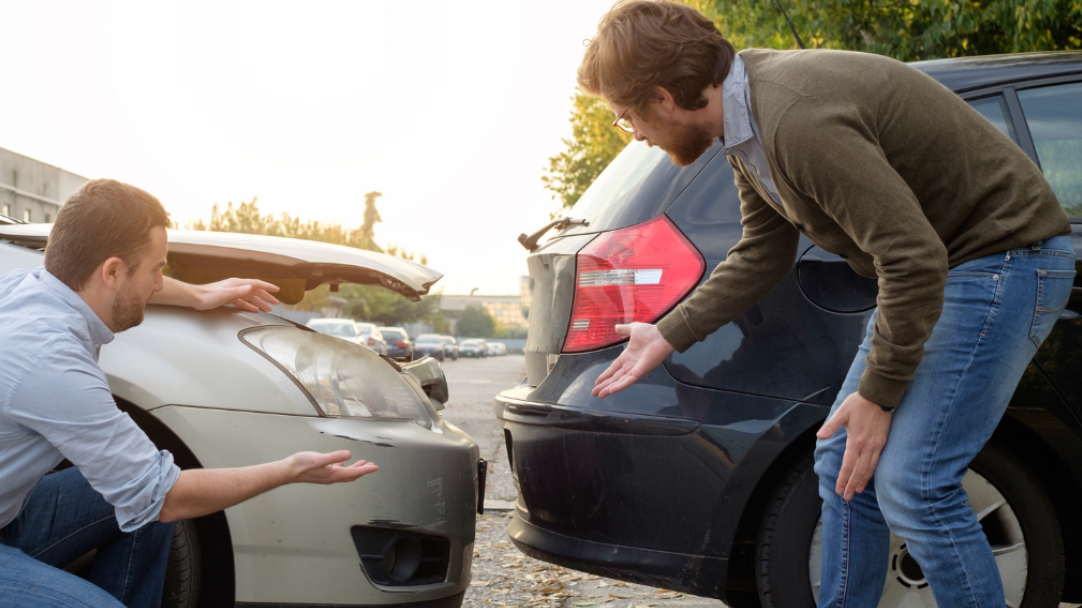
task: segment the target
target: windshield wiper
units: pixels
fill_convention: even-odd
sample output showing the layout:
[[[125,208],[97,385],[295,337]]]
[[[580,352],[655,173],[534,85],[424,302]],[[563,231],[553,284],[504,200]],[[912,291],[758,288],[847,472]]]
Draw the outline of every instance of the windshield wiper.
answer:
[[[539,240],[549,231],[554,228],[558,228],[563,230],[572,225],[578,225],[589,226],[589,221],[582,219],[574,219],[565,217],[552,221],[539,230],[528,236],[524,233],[519,235],[518,242],[529,251],[532,252],[537,249]]]

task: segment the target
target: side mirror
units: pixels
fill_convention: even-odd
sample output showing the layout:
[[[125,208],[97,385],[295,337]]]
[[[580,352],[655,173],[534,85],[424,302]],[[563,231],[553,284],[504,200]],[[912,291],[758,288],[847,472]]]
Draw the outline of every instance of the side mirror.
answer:
[[[444,372],[438,361],[430,357],[425,357],[401,366],[402,370],[415,378],[432,401],[437,410],[443,410],[449,398],[449,390]]]

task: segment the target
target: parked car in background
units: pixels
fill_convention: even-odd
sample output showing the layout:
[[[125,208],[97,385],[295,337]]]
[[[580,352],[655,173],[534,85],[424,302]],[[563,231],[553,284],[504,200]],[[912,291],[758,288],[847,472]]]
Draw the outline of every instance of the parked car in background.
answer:
[[[272,314],[228,308],[202,312],[180,307],[151,305],[141,326],[121,333],[101,350],[100,360],[117,403],[161,449],[169,450],[182,468],[234,467],[278,460],[294,452],[351,450],[353,458],[377,462],[381,470],[356,483],[331,486],[292,484],[209,516],[177,522],[163,606],[393,606],[458,607],[469,584],[475,522],[483,476],[478,446],[468,435],[442,420],[439,412],[447,398],[447,384],[437,363],[431,361],[399,366],[350,341],[326,336]],[[265,279],[280,285],[279,300],[296,303],[306,291],[329,281],[381,285],[416,301],[443,275],[406,259],[345,247],[283,238],[211,232],[169,231],[169,275],[198,283],[238,275]],[[0,222],[0,273],[41,267],[50,225]]]
[[[504,344],[497,342],[486,342],[487,356],[499,356],[507,354],[506,346]]]
[[[415,356],[419,358],[427,356],[434,358],[441,362],[445,360],[446,352],[444,342],[439,335],[433,334],[423,334],[418,336],[414,343],[414,348]]]
[[[731,607],[809,608],[815,606],[821,561],[820,498],[811,460],[816,436],[851,364],[876,303],[877,283],[854,274],[845,261],[802,238],[792,272],[747,312],[680,355],[675,353],[639,382],[603,400],[590,396],[596,379],[625,348],[625,339],[614,332],[616,323],[657,321],[692,292],[742,236],[740,205],[731,169],[718,143],[691,166],[677,167],[662,150],[631,142],[604,171],[571,210],[553,238],[531,252],[527,260],[534,287],[525,360],[527,379],[498,396],[494,411],[502,424],[518,498],[508,533],[518,548],[531,556],[582,571],[723,600]],[[1082,530],[1077,512],[1082,496],[1082,264],[1073,295],[1054,330],[1030,364],[993,439],[972,463],[963,485],[994,552],[1009,605],[1033,607],[1082,602]],[[1070,217],[1076,251],[1082,252],[1082,51],[928,61],[914,65],[957,93],[1019,146],[1043,171]],[[923,574],[901,538],[892,536],[881,607],[936,605]]]
[[[387,348],[387,356],[400,360],[408,362],[413,360],[414,351],[413,344],[404,328],[398,327],[379,327],[378,330],[386,342]]]
[[[350,319],[332,318],[316,318],[308,321],[306,326],[322,334],[336,337],[356,343],[359,343],[361,336],[361,332],[356,322]]]
[[[388,356],[389,351],[388,344],[386,340],[375,324],[372,323],[358,322],[357,325],[360,332],[358,343],[371,349],[375,352],[381,355]]]
[[[461,356],[466,357],[478,358],[488,356],[487,343],[484,339],[468,339],[462,341],[459,345],[459,352]]]
[[[459,356],[459,347],[457,341],[453,336],[447,335],[439,335],[444,344],[446,356],[451,358],[453,360],[457,360]]]

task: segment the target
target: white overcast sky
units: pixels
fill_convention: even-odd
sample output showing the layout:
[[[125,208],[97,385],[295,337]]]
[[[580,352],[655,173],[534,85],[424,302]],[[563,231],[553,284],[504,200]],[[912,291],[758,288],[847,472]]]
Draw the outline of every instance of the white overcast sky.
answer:
[[[448,293],[518,293],[520,276],[526,274],[525,253],[515,238],[544,224],[558,204],[540,182],[548,158],[562,150],[582,47],[613,0],[274,1],[68,2],[0,0],[0,56],[4,56],[4,91],[0,98],[0,146],[88,177],[110,177],[133,183],[157,195],[179,223],[210,214],[211,205],[259,198],[261,210],[357,226],[362,222],[364,192],[382,191],[377,242],[426,253],[430,265],[446,274],[437,287]]]

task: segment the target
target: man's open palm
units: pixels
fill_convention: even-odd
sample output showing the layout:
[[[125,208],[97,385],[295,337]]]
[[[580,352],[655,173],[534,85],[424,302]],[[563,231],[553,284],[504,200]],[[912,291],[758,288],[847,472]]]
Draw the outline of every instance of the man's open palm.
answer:
[[[618,335],[630,336],[628,346],[603,374],[598,378],[592,391],[592,395],[604,398],[629,386],[643,377],[664,361],[675,349],[662,335],[655,325],[644,323],[633,323],[625,325],[616,325],[615,330]]]
[[[365,475],[375,472],[378,468],[375,464],[361,460],[348,466],[343,463],[351,458],[351,453],[345,449],[331,453],[301,452],[294,454],[291,458],[293,466],[296,467],[296,481],[305,483],[330,484],[353,481]]]

